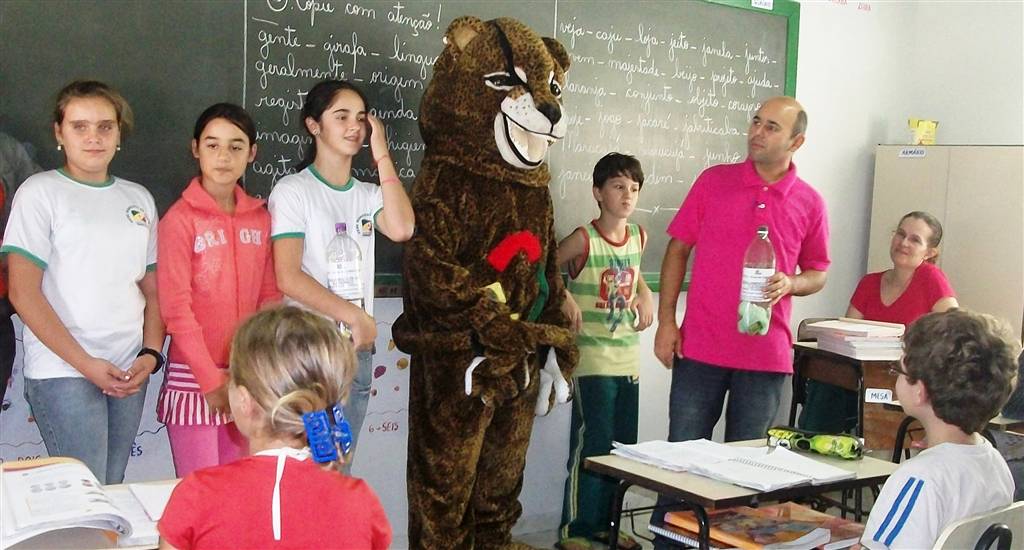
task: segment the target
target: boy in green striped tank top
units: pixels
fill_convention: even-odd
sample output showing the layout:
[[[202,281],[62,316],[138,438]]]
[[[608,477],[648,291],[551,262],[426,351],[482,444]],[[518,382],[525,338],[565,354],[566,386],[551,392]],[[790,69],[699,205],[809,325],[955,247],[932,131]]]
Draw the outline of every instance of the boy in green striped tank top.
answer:
[[[573,322],[580,354],[579,365],[574,375],[569,461],[558,547],[567,550],[589,549],[593,539],[607,543],[610,505],[616,484],[581,468],[585,458],[609,454],[613,441],[634,444],[637,440],[639,376],[638,333],[652,324],[654,311],[653,295],[641,276],[640,267],[646,234],[640,225],[628,223],[628,217],[633,213],[644,178],[639,160],[629,155],[609,152],[594,167],[593,192],[601,214],[587,226],[579,227],[559,244],[558,264],[568,264],[570,277],[563,310]],[[617,548],[640,548],[634,539],[621,535]]]

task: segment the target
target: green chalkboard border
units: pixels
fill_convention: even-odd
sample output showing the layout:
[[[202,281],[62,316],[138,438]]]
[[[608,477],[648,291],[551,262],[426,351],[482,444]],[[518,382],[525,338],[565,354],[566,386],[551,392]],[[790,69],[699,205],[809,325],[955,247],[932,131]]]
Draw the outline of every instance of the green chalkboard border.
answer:
[[[770,13],[774,15],[787,18],[787,43],[786,76],[784,88],[784,94],[795,97],[796,85],[800,13],[800,4],[794,0],[766,0],[773,3],[771,10],[753,6],[751,0],[701,0],[707,3],[716,4],[762,13]]]
[[[700,0],[706,3],[719,5],[787,18],[786,65],[786,74],[784,88],[785,95],[795,97],[798,53],[800,12],[800,3],[794,0],[766,0],[772,3],[771,9],[754,6],[752,0]],[[375,294],[379,297],[396,297],[401,296],[402,275],[393,273],[377,273],[375,280]],[[642,275],[653,292],[660,292],[660,272],[644,272]],[[691,274],[688,269],[682,290],[688,289]]]

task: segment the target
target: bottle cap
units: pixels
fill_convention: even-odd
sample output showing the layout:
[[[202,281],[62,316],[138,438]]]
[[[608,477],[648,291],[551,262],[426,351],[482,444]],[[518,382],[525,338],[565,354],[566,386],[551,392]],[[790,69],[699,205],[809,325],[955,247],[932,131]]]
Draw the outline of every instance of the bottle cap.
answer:
[[[336,233],[346,233],[347,231],[347,227],[346,223],[342,222],[339,222],[335,224],[335,229]]]

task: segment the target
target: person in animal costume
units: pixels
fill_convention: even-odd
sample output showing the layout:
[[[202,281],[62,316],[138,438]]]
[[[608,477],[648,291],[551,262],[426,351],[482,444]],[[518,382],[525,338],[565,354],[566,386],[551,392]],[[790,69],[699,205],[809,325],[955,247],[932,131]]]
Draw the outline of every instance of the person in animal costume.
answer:
[[[559,41],[541,37],[517,20],[503,18],[484,22],[472,16],[453,20],[420,108],[420,127],[427,149],[411,196],[418,227],[404,253],[404,311],[392,328],[398,347],[411,355],[408,458],[409,542],[414,549],[501,549],[525,547],[511,542],[510,531],[522,511],[518,500],[534,413],[545,414],[552,402],[568,400],[568,380],[578,356],[568,318],[561,312],[564,288],[557,263],[549,171],[544,159],[550,144],[563,137],[566,129],[561,100],[569,58]]]

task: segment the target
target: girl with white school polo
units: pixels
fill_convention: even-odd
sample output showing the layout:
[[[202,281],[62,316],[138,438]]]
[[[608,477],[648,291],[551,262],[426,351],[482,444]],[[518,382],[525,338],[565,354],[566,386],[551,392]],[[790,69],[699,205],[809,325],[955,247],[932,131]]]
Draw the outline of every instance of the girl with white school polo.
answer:
[[[358,366],[344,413],[351,426],[354,439],[358,437],[368,404],[372,378],[372,348],[377,334],[373,314],[374,253],[376,229],[395,242],[407,241],[413,234],[414,216],[410,201],[398,177],[389,154],[386,132],[380,120],[370,114],[365,97],[359,89],[345,81],[327,80],[316,85],[307,93],[302,111],[303,124],[313,139],[313,145],[297,173],[282,178],[274,187],[269,198],[272,226],[273,253],[278,286],[287,298],[349,327],[357,350]],[[333,294],[327,287],[327,245],[335,235],[336,224],[345,223],[348,234],[361,248],[362,262],[363,308]],[[361,182],[352,176],[352,160],[360,151],[369,134],[371,151],[381,184]]]
[[[103,484],[121,483],[141,417],[149,375],[164,364],[160,350],[164,336],[156,294],[157,210],[151,195],[143,186],[108,174],[108,167],[132,123],[131,110],[123,98],[109,86],[97,81],[74,81],[59,92],[54,115],[54,130],[58,150],[65,151],[65,166],[27,178],[16,194],[1,251],[9,256],[10,299],[24,323],[24,370],[27,398],[49,455],[73,457],[83,461]]]

